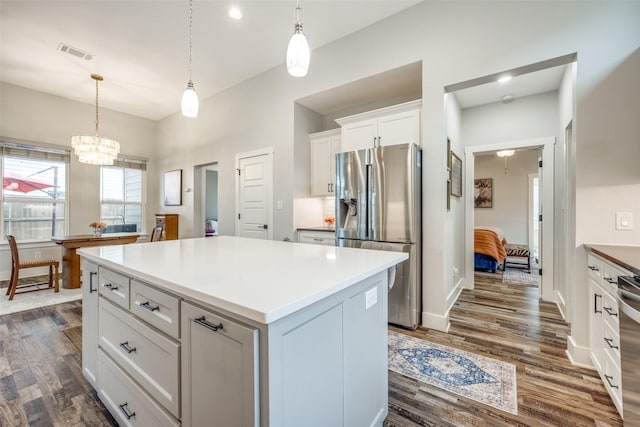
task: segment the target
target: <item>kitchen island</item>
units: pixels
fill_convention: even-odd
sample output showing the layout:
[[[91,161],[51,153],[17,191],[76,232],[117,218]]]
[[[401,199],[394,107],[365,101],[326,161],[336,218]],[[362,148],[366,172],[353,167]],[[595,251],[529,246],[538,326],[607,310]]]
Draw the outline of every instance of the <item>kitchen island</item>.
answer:
[[[387,293],[396,265],[408,257],[405,253],[375,251],[268,241],[223,236],[215,237],[80,249],[83,265],[83,372],[120,425],[135,425],[314,426],[381,426],[387,413]]]

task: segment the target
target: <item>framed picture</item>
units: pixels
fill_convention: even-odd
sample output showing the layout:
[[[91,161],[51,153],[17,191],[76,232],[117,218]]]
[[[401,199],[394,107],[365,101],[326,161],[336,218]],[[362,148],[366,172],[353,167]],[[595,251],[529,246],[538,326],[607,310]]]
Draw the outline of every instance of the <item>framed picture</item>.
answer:
[[[451,193],[453,196],[460,197],[462,196],[462,161],[455,153],[451,152]]]
[[[474,204],[475,208],[492,208],[492,178],[484,178],[480,179],[474,179]]]
[[[170,171],[164,173],[164,206],[180,206],[182,203],[182,169]]]

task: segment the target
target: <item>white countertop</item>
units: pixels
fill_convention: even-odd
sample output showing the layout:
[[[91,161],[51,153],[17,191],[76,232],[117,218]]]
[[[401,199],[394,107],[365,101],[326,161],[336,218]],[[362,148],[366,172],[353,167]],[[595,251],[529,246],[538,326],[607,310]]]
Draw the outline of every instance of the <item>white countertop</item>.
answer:
[[[237,314],[264,324],[269,324],[342,290],[407,259],[407,253],[390,252],[262,240],[224,236],[85,248],[78,250],[80,255],[112,269],[140,279],[188,299],[201,302]]]

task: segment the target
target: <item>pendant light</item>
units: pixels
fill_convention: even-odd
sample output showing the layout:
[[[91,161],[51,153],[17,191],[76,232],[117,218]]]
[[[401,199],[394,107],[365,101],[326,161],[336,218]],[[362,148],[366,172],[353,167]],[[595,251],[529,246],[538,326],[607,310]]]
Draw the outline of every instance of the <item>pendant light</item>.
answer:
[[[99,136],[98,95],[98,82],[103,80],[102,76],[95,74],[91,74],[91,78],[95,80],[96,84],[96,108],[95,135],[89,135],[73,136],[71,140],[71,145],[74,150],[74,154],[78,155],[80,163],[100,165],[113,165],[115,159],[116,159],[120,149],[120,145],[117,141],[105,138]]]
[[[294,33],[291,38],[288,45],[287,52],[286,61],[288,73],[292,76],[297,77],[302,77],[306,75],[308,71],[310,60],[310,49],[306,38],[303,32],[302,15],[302,10],[299,6],[299,0],[297,0],[297,4],[295,18],[296,21],[294,29]]]
[[[502,151],[497,151],[496,154],[499,157],[503,157],[505,165],[504,169],[504,173],[507,174],[507,158],[513,156],[515,152],[514,150],[500,150]]]
[[[189,80],[182,96],[181,105],[182,114],[187,117],[197,117],[199,108],[199,103],[198,96],[192,81],[192,32],[193,10],[192,0],[189,0]]]

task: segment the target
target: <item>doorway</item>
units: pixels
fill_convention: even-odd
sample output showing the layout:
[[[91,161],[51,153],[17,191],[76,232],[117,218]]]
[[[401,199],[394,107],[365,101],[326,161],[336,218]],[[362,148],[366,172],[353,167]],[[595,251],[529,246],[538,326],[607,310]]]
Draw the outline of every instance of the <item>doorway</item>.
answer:
[[[465,154],[466,167],[465,172],[465,188],[466,194],[474,194],[475,156],[494,152],[498,150],[540,148],[542,153],[542,162],[539,207],[542,213],[544,222],[541,235],[539,249],[540,256],[539,260],[540,266],[544,265],[544,273],[541,278],[541,284],[539,292],[543,300],[554,301],[553,282],[553,256],[554,202],[553,198],[554,174],[553,167],[555,136],[537,139],[517,141],[486,145],[466,147]],[[465,235],[466,283],[468,288],[472,288],[474,281],[474,232],[475,222],[473,197],[466,197],[465,202],[465,214],[466,220]]]
[[[194,166],[194,216],[193,237],[199,237],[218,235],[218,162]]]

